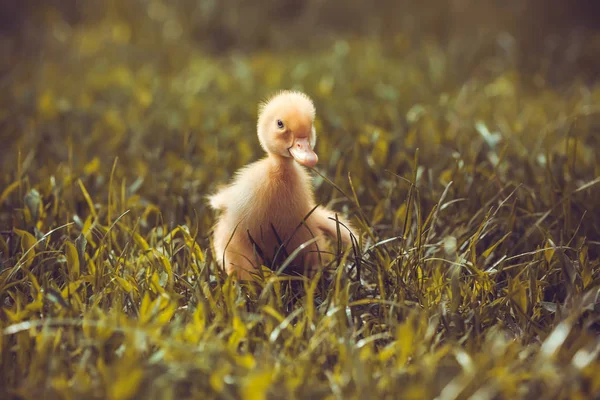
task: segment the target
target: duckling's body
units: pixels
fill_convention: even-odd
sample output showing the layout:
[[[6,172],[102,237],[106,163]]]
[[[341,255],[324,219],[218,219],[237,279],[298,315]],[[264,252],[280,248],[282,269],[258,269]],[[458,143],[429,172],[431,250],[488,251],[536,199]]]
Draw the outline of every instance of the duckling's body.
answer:
[[[319,251],[326,247],[324,236],[336,237],[337,231],[334,212],[320,206],[311,213],[315,206],[311,177],[302,165],[313,166],[318,159],[312,148],[317,137],[313,125],[315,108],[309,98],[298,92],[282,92],[262,107],[258,125],[258,132],[261,145],[268,151],[268,156],[239,170],[232,182],[210,198],[210,206],[220,212],[214,231],[213,243],[217,261],[228,273],[237,272],[240,278],[249,279],[251,272],[261,265],[280,264],[301,245],[307,244],[291,264],[297,268],[313,268],[318,266],[322,258],[329,259],[323,254],[319,258]],[[349,229],[340,226],[343,243],[351,244],[348,221],[338,216],[338,220]]]

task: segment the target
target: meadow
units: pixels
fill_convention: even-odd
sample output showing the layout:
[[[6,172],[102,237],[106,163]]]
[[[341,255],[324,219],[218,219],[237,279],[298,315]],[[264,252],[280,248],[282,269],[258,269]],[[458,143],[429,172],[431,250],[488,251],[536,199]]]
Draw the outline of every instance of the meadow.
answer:
[[[440,2],[383,1],[370,15],[362,2],[264,1],[261,5],[245,0],[217,2],[138,0],[128,2],[53,0],[44,5],[4,6],[0,38],[0,398],[29,399],[342,399],[351,398],[428,399],[579,399],[600,397],[600,84],[600,34],[585,24],[575,30],[566,10],[557,8],[536,19],[539,1],[524,10],[519,1],[495,10],[472,0]],[[317,200],[351,218],[361,235],[358,245],[345,251],[332,243],[335,260],[312,279],[266,268],[257,282],[240,282],[219,271],[210,244],[215,215],[205,200],[239,168],[263,156],[256,135],[257,103],[281,89],[299,89],[312,97],[316,106],[319,162],[312,172]]]

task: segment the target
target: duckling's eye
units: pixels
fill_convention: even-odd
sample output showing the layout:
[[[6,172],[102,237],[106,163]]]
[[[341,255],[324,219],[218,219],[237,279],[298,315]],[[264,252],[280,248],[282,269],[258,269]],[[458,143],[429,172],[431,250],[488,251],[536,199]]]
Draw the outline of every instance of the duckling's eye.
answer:
[[[284,128],[284,124],[281,120],[277,120],[277,125],[279,129],[283,129]]]

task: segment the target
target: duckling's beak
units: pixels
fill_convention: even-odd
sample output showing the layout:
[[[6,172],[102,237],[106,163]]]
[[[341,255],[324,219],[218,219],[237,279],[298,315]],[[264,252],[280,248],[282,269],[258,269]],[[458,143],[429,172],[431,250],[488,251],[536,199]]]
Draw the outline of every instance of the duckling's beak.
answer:
[[[313,150],[311,146],[308,138],[295,138],[293,145],[289,148],[289,152],[296,161],[302,165],[309,167],[312,167],[316,165],[318,161],[318,156]]]

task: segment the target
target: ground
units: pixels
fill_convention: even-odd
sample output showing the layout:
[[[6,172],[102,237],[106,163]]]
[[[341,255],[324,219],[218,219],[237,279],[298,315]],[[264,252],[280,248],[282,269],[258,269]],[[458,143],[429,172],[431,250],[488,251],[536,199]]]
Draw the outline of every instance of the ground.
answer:
[[[539,5],[493,8],[492,2],[451,1],[435,10],[409,2],[383,3],[369,16],[359,2],[265,1],[262,7],[243,0],[219,2],[102,1],[53,1],[42,7],[4,5],[0,43],[0,397],[69,399],[274,398],[589,398],[600,395],[599,327],[600,241],[600,87],[598,83],[600,36],[581,14],[558,8],[537,18]],[[258,283],[236,282],[217,269],[209,241],[215,217],[205,198],[237,170],[262,155],[255,132],[258,102],[280,89],[300,89],[315,99],[320,163],[313,172],[317,199],[351,218],[361,233],[359,244],[345,253],[335,247],[336,261],[313,279],[265,270]]]

